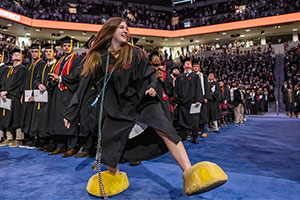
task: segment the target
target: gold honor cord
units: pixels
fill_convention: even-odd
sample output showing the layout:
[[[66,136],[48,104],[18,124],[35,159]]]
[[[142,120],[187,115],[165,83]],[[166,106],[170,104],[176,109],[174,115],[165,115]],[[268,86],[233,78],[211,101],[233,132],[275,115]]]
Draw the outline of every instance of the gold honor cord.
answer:
[[[4,50],[2,50],[2,55],[1,64],[4,60]]]
[[[20,62],[22,65],[22,50],[20,50]]]
[[[50,71],[50,73],[55,73],[56,68],[59,63],[61,63],[61,60],[66,56],[63,56],[56,64],[54,63]]]
[[[39,58],[35,63],[33,67],[31,72],[30,83],[30,88],[28,89],[32,90],[32,86],[33,76],[34,71],[37,64],[40,60]],[[29,70],[30,70],[30,69],[29,68]]]
[[[131,35],[131,42],[132,46],[134,46],[133,37]]]
[[[7,76],[8,79],[13,72],[14,70],[14,64],[9,70]],[[5,116],[5,110],[3,107],[3,116]]]

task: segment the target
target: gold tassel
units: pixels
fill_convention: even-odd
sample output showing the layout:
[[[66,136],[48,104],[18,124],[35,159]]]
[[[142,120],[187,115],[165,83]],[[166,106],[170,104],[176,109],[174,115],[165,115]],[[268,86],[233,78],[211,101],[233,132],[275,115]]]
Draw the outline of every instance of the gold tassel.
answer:
[[[54,53],[53,47],[53,43],[51,43],[51,61],[53,59]]]
[[[39,42],[39,51],[38,58],[42,57],[41,56],[41,44]]]
[[[3,116],[5,116],[5,109],[3,109]]]
[[[71,39],[70,49],[68,53],[71,53],[72,52],[73,44],[73,39]]]
[[[38,110],[40,110],[40,101],[38,104]]]

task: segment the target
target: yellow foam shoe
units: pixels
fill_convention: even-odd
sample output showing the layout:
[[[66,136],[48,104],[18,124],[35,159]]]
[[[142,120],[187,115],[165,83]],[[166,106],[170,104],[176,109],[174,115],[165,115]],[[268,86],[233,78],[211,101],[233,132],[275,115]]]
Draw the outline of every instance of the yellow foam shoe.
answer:
[[[126,172],[120,172],[120,174],[116,174],[108,171],[103,171],[105,172],[101,172],[103,185],[104,185],[106,195],[109,196],[113,196],[118,194],[126,190],[129,186],[129,183]],[[98,174],[94,174],[89,180],[86,189],[88,193],[98,197],[103,197],[102,191],[100,190],[99,183],[99,178]]]
[[[228,178],[224,171],[217,165],[213,163],[207,161],[203,161],[196,164],[191,167],[184,172],[183,174],[184,194],[189,195],[203,193],[218,187],[224,184],[228,179]]]

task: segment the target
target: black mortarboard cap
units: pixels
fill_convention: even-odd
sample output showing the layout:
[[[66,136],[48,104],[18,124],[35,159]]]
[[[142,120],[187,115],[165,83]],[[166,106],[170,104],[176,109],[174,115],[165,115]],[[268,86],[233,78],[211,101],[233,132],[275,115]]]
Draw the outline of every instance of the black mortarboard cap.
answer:
[[[73,44],[79,41],[75,39],[68,36],[66,36],[58,40],[62,43],[60,44],[67,43],[71,43],[71,39],[73,42]]]
[[[10,51],[10,55],[11,54],[18,52],[21,53],[23,51],[17,47],[16,47]]]
[[[91,43],[95,37],[95,35],[92,35],[84,45],[83,47],[87,48],[88,50],[90,47]]]
[[[156,50],[155,50],[151,52],[149,56],[149,61],[151,61],[154,55],[155,56],[159,56],[160,58],[160,55],[158,51]]]
[[[31,49],[39,49],[39,46],[41,46],[37,43],[32,43],[30,47],[28,48]]]
[[[195,59],[192,60],[192,65],[199,65],[199,61]]]
[[[187,61],[191,61],[190,57],[187,57],[183,59],[183,64]]]
[[[51,49],[52,44],[53,45],[53,49],[55,49],[56,45],[55,44],[47,43],[43,45],[43,48],[47,49]]]

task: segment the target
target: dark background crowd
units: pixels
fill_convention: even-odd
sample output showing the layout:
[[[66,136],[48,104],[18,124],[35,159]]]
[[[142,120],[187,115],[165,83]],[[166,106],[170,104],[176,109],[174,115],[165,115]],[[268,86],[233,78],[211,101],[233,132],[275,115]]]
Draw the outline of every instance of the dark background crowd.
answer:
[[[246,1],[242,0],[216,1],[206,1],[202,4],[196,3],[193,5],[188,5],[177,7],[172,7],[169,2],[166,6],[152,6],[140,1],[144,4],[130,3],[132,1],[98,1],[76,0],[13,0],[5,0],[0,2],[0,7],[35,19],[39,19],[74,22],[79,22],[97,24],[102,24],[111,17],[117,16],[127,19],[129,26],[134,27],[139,27],[157,29],[163,29],[172,30],[209,25],[256,18],[296,12],[300,10],[300,0],[270,0]]]

